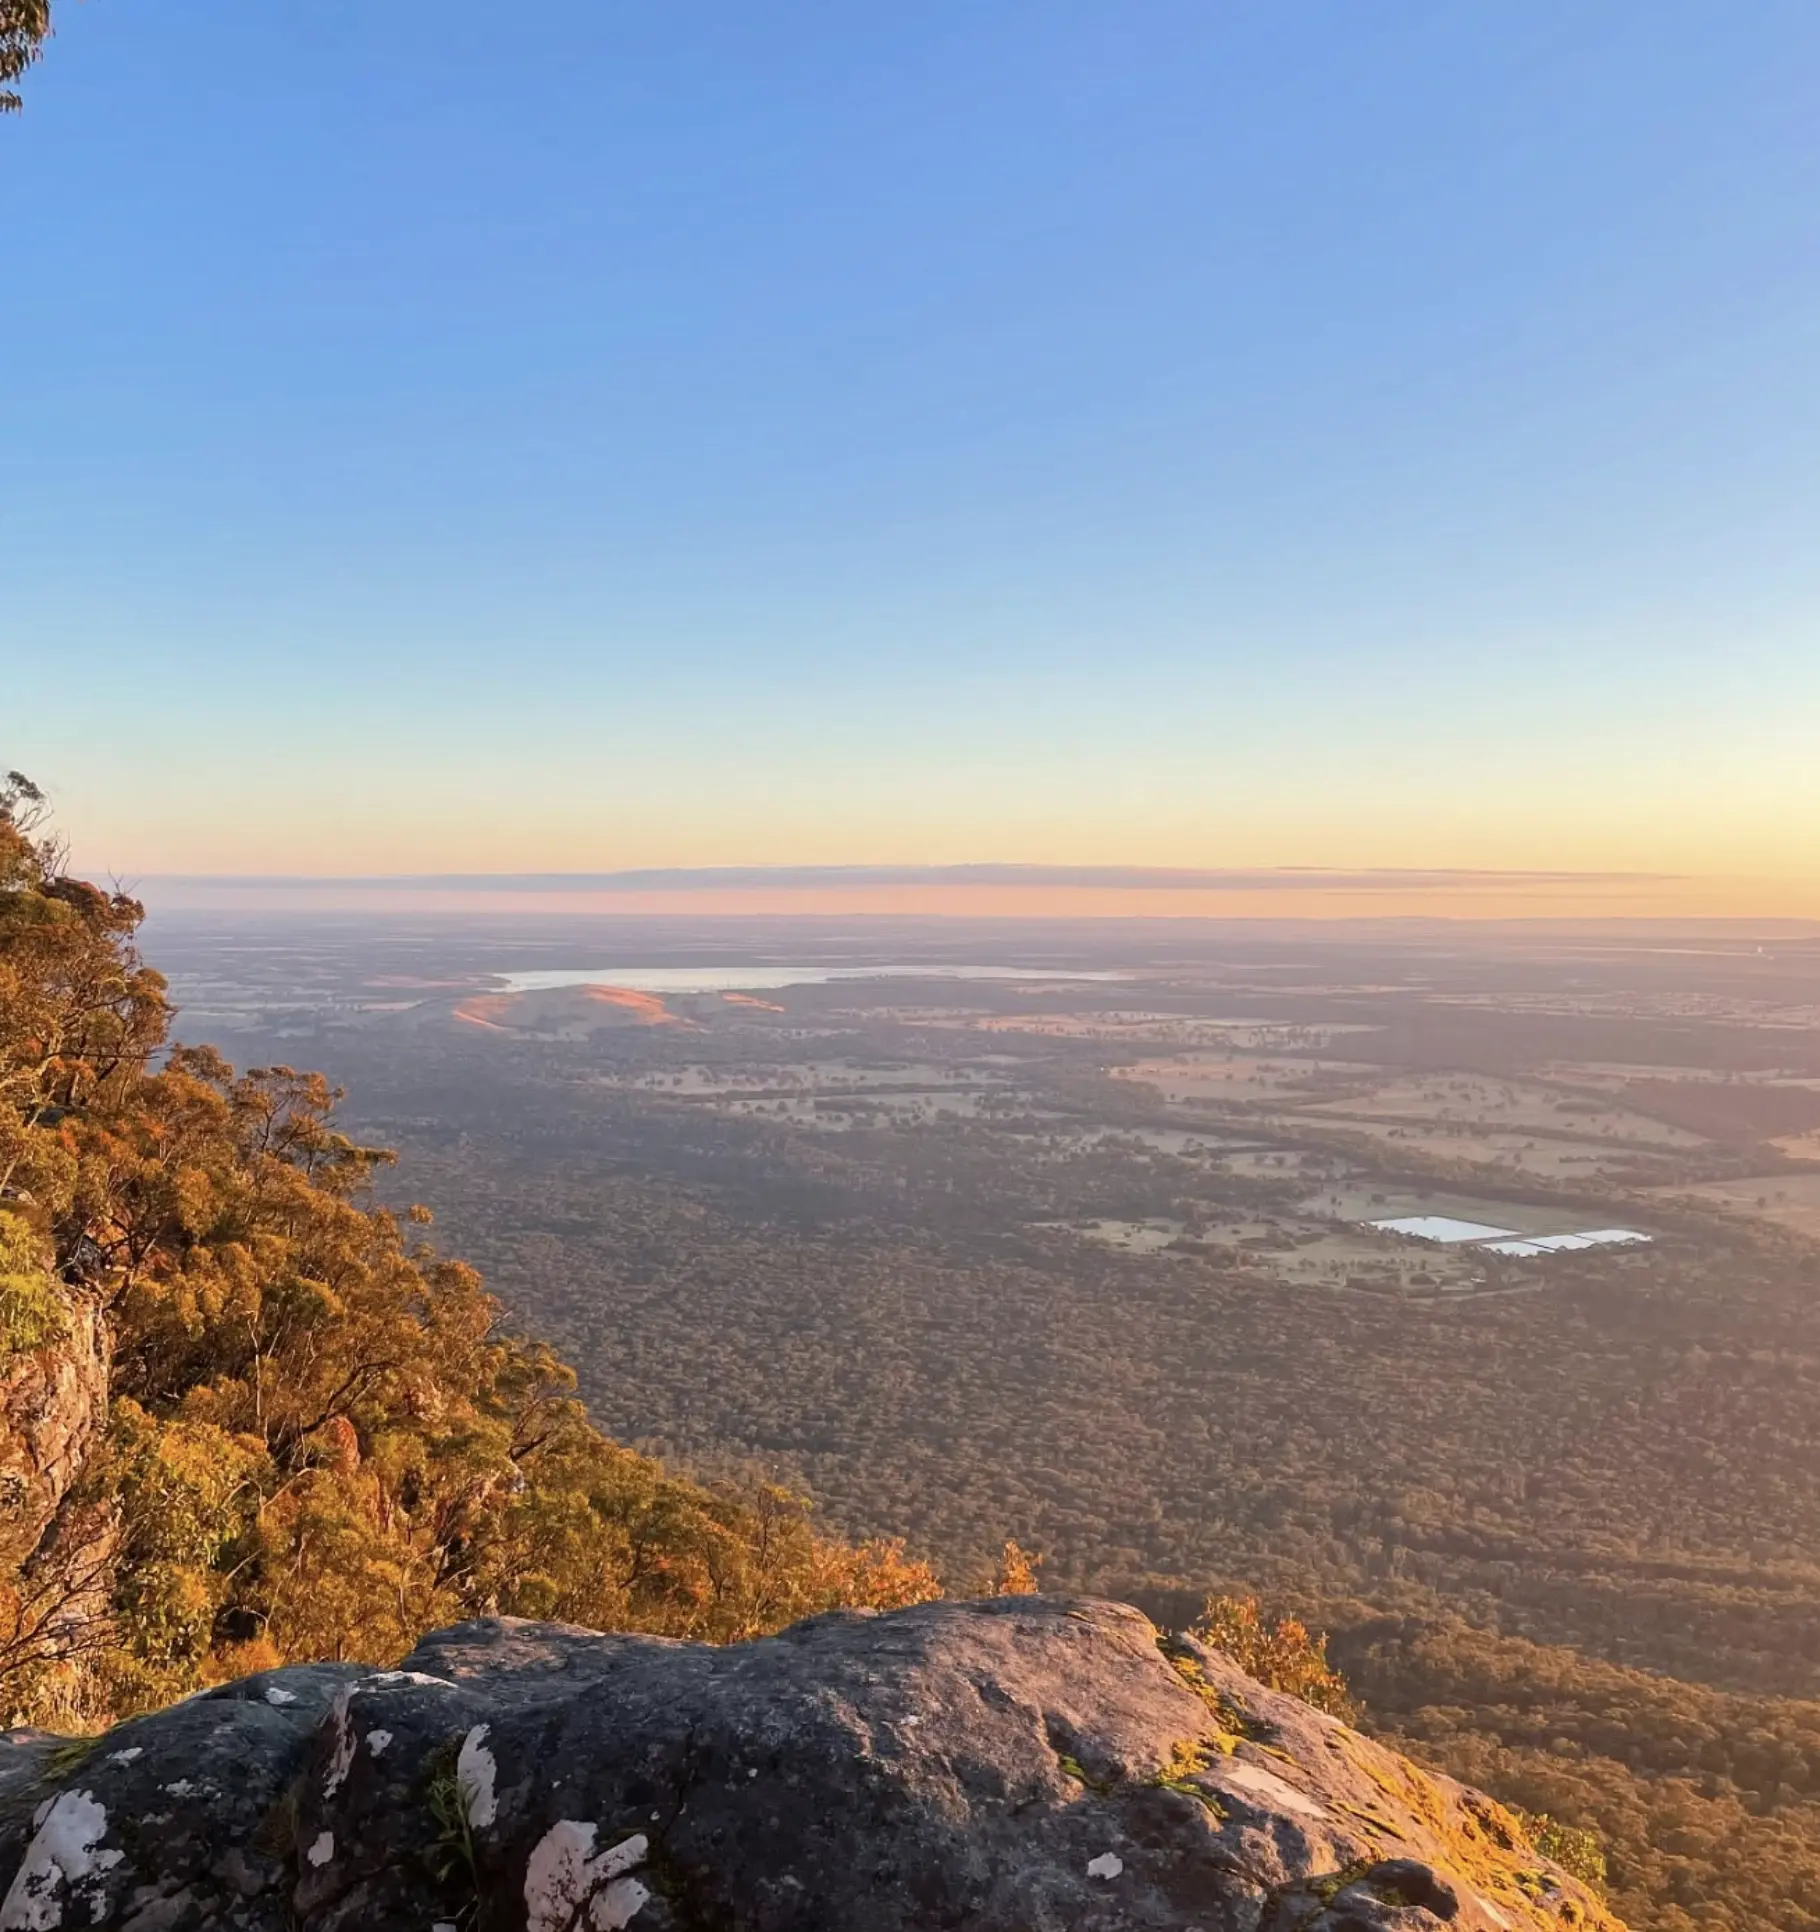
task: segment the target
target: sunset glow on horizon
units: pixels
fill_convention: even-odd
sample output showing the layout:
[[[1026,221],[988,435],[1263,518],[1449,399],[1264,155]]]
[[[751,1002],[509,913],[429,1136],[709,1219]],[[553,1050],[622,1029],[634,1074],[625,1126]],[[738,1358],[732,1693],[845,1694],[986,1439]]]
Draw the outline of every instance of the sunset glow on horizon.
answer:
[[[1734,9],[1399,6],[972,8],[649,11],[558,0],[504,44],[473,0],[308,14],[198,0],[172,11],[65,7],[25,112],[0,129],[15,182],[5,322],[22,369],[0,464],[4,765],[44,785],[81,867],[128,880],[965,863],[1592,874],[1543,889],[1510,881],[1367,895],[1372,910],[1820,917],[1820,12],[1790,0]],[[1276,916],[1275,890],[838,889],[822,883],[792,904]],[[1300,893],[1297,917],[1345,914],[1357,892]]]
[[[1423,882],[1332,878],[1288,887],[1265,876],[1250,885],[1239,878],[1217,887],[1051,884],[1033,880],[1013,885],[919,882],[752,885],[674,883],[660,890],[467,881],[155,879],[129,883],[156,912],[281,912],[327,914],[765,918],[945,918],[975,920],[1182,919],[1321,920],[1450,919],[1820,921],[1820,893],[1809,886],[1756,879],[1553,877],[1493,874]]]

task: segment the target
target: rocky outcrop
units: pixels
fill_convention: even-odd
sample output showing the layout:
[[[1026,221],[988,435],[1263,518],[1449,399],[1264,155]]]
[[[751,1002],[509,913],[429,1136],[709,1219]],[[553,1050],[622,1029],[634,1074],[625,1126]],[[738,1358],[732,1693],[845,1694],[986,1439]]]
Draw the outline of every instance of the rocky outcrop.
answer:
[[[387,1932],[873,1932],[972,1928],[979,1932],[1507,1932],[1613,1926],[1595,1900],[1531,1849],[1499,1807],[1257,1683],[1193,1641],[1165,1640],[1137,1611],[1105,1602],[1026,1597],[818,1617],[764,1641],[723,1649],[510,1621],[470,1623],[428,1638],[398,1671],[320,1665],[259,1675],[125,1725],[87,1747],[14,1732],[0,1749],[0,1931],[85,1926]]]
[[[108,1398],[108,1349],[104,1323],[96,1297],[46,1278],[42,1292],[55,1317],[45,1340],[0,1352],[0,1564],[11,1566],[27,1561],[42,1541],[106,1418]]]

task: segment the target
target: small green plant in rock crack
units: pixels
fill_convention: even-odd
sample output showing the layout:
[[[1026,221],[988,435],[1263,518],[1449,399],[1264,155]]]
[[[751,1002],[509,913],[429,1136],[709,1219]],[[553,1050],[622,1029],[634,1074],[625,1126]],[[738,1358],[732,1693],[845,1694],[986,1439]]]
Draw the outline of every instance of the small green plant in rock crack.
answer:
[[[1065,1776],[1098,1795],[1107,1795],[1113,1788],[1113,1780],[1091,1777],[1076,1757],[1063,1753],[1057,1753],[1058,1765]]]
[[[478,1916],[480,1885],[477,1849],[468,1812],[468,1799],[456,1769],[461,1740],[452,1737],[443,1744],[430,1760],[425,1802],[438,1830],[422,1854],[435,1883],[462,1895],[454,1911],[457,1926],[470,1926]]]
[[[1359,1859],[1332,1873],[1316,1876],[1305,1881],[1306,1889],[1324,1904],[1328,1903],[1342,1890],[1362,1880],[1371,1868],[1372,1860]]]
[[[1169,1761],[1146,1782],[1152,1787],[1177,1791],[1196,1800],[1217,1819],[1223,1820],[1226,1814],[1217,1797],[1198,1781],[1199,1774],[1205,1771],[1214,1752],[1209,1746],[1197,1740],[1187,1740],[1173,1745]]]

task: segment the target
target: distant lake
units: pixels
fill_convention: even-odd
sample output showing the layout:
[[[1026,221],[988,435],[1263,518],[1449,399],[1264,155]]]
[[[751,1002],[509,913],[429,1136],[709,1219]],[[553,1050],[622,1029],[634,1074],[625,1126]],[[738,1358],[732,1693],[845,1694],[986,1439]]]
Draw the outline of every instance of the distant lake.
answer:
[[[1131,976],[1122,972],[974,965],[889,964],[854,966],[804,965],[786,965],[690,967],[614,967],[535,970],[497,975],[507,992],[531,992],[577,985],[601,984],[654,993],[699,993],[774,990],[794,985],[865,979],[902,978],[970,980],[1018,980],[1120,981]]]

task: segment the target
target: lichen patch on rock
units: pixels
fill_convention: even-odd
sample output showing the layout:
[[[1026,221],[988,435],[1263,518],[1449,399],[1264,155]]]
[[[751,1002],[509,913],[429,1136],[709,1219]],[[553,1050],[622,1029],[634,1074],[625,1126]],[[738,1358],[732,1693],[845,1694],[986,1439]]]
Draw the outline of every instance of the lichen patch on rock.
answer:
[[[532,1851],[527,1865],[524,1893],[528,1932],[565,1932],[584,1923],[599,1932],[622,1932],[651,1896],[647,1888],[636,1879],[625,1875],[645,1861],[649,1847],[645,1835],[637,1833],[598,1855],[593,1850],[598,1831],[595,1823],[564,1819],[552,1826]]]
[[[103,1847],[109,1824],[107,1811],[90,1790],[64,1791],[41,1808],[36,1830],[0,1906],[0,1932],[49,1932],[65,1923],[66,1907],[82,1907],[81,1922],[101,1923],[104,1909],[103,1883],[108,1872],[123,1861],[121,1850]]]
[[[493,1824],[497,1814],[496,1781],[498,1764],[485,1743],[491,1727],[483,1724],[471,1728],[464,1738],[457,1758],[456,1778],[467,1822],[477,1830]]]

